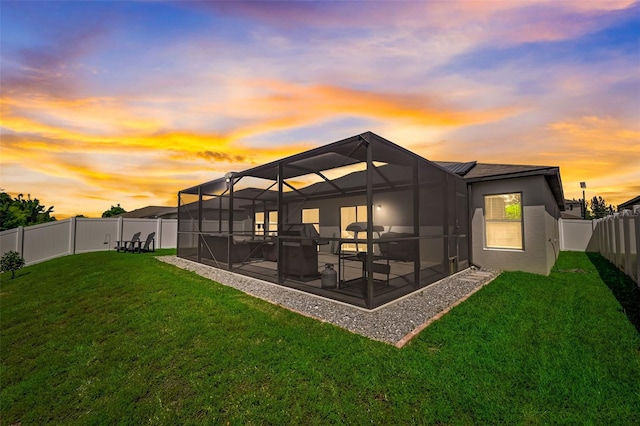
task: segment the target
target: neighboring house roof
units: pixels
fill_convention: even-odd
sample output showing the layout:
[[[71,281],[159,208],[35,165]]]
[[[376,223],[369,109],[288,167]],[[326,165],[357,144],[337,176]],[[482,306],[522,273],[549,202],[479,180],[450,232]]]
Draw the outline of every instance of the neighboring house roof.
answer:
[[[618,211],[620,211],[624,209],[631,209],[636,205],[640,205],[640,195],[634,198],[623,203],[619,205],[618,206]]]
[[[436,161],[435,163],[462,176],[466,180],[471,183],[492,180],[496,180],[539,175],[543,175],[546,179],[553,194],[557,204],[561,211],[565,211],[564,195],[559,171],[559,167],[551,166],[524,165],[493,164],[485,163],[467,162],[463,163],[457,162],[448,162]]]
[[[157,218],[162,216],[173,211],[175,211],[175,207],[159,206],[148,206],[118,215],[115,217],[132,218]]]

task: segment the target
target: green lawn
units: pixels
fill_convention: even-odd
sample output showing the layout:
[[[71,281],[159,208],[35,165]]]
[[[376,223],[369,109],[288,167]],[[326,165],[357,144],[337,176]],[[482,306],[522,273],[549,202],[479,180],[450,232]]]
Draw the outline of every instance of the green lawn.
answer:
[[[639,300],[633,283],[600,257],[581,253],[562,253],[557,266],[558,270],[581,269],[587,272],[553,272],[548,278],[524,273],[505,273],[428,328],[402,350],[274,306],[154,259],[154,255],[101,252],[69,256],[22,269],[13,281],[8,274],[2,274],[0,305],[1,324],[0,345],[1,364],[0,417],[1,424],[114,424],[192,424],[196,423],[253,424],[601,424],[640,424],[640,335],[630,320]],[[616,298],[622,293],[625,312]]]

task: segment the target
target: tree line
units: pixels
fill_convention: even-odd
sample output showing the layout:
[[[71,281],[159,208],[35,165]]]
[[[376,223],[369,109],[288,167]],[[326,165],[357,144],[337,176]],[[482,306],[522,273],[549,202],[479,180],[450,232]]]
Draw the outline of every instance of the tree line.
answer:
[[[607,205],[604,199],[600,196],[594,196],[591,200],[590,205],[590,209],[587,208],[585,218],[588,219],[597,219],[602,218],[615,213],[614,207],[611,204]]]
[[[0,195],[0,231],[2,231],[22,226],[27,226],[54,221],[56,221],[56,217],[52,215],[54,207],[44,207],[37,198],[32,199],[29,193],[26,199],[23,194],[19,194],[17,197],[13,198],[7,193],[3,192]]]

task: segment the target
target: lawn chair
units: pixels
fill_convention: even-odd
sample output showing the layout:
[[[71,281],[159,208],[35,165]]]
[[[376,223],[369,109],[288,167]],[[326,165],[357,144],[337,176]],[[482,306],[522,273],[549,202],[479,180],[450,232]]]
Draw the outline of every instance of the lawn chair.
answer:
[[[129,251],[136,253],[148,252],[152,251],[155,252],[155,232],[151,232],[147,237],[144,244],[139,239]]]
[[[140,241],[140,238],[141,232],[138,232],[133,235],[131,239],[126,241],[116,241],[116,245],[114,248],[118,251],[116,252],[125,251],[129,251],[133,249],[135,247],[136,243]]]

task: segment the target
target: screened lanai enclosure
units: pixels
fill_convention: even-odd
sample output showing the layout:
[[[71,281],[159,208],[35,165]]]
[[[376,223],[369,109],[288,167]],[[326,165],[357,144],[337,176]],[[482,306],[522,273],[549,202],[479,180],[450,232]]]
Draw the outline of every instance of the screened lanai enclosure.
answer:
[[[177,256],[218,268],[369,309],[379,307],[469,266],[467,184],[457,175],[371,132],[367,132],[315,149],[241,172],[230,172],[224,177],[179,192]]]

